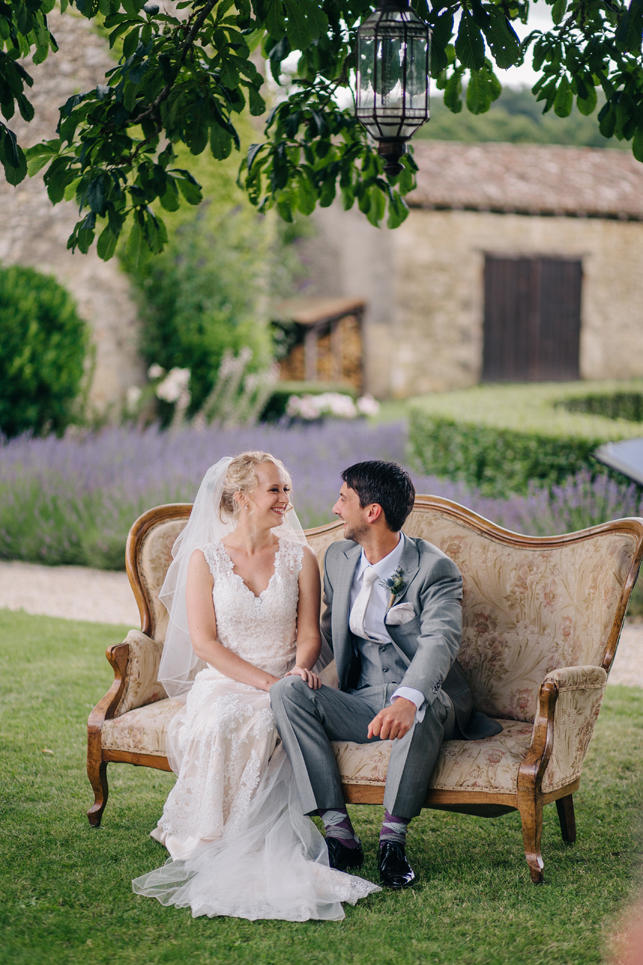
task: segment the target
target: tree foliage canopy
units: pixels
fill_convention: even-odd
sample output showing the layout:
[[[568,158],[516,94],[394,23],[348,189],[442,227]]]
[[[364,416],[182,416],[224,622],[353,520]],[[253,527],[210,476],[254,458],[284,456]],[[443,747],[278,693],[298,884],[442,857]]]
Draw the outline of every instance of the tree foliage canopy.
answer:
[[[411,154],[404,157],[404,171],[394,178],[383,175],[383,163],[351,110],[341,108],[336,93],[349,84],[355,63],[357,27],[376,5],[365,0],[181,0],[173,17],[145,0],[59,0],[63,11],[71,4],[86,18],[104,17],[111,44],[122,43],[121,60],[95,89],[72,96],[61,108],[57,137],[23,152],[9,126],[0,120],[0,160],[12,185],[46,167],[44,177],[51,202],[75,198],[81,214],[67,245],[86,253],[97,235],[97,253],[106,260],[113,256],[119,238],[126,229],[128,255],[133,262],[162,250],[168,238],[163,220],[151,206],[156,201],[166,211],[201,202],[201,188],[189,170],[177,166],[176,145],[185,144],[195,156],[208,149],[215,159],[225,159],[239,143],[235,118],[247,109],[255,116],[266,115],[264,140],[251,146],[238,175],[252,203],[262,210],[275,206],[284,220],[332,203],[338,192],[346,209],[356,204],[372,224],[399,225],[409,212],[403,198],[413,188],[415,168]],[[598,87],[606,99],[597,116],[601,133],[631,142],[635,157],[643,162],[643,67],[641,61],[643,0],[549,0],[554,26],[549,32],[532,31],[521,43],[511,22],[527,22],[529,0],[412,0],[412,6],[432,27],[432,74],[448,108],[457,114],[465,103],[473,114],[486,112],[502,90],[493,67],[508,68],[530,56],[540,76],[533,89],[545,110],[567,117],[574,103],[587,116],[596,110]],[[0,111],[9,123],[17,110],[27,122],[34,116],[27,92],[34,82],[21,60],[31,54],[36,65],[58,49],[46,22],[56,0],[0,0]],[[286,89],[283,98],[268,112],[262,93],[264,79],[256,64],[266,62],[278,83],[284,62],[294,51],[300,51],[295,83]]]

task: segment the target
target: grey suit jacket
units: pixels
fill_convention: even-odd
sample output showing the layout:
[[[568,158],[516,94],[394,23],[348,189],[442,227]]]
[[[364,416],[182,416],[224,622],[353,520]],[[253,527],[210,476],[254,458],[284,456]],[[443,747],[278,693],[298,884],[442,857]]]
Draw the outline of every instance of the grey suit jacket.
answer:
[[[394,600],[395,605],[403,601],[412,603],[416,615],[410,622],[397,626],[387,626],[387,630],[407,669],[400,684],[420,691],[430,705],[442,687],[453,702],[460,735],[467,739],[479,739],[499,732],[502,728],[494,721],[473,709],[472,695],[463,671],[456,659],[460,645],[462,625],[462,578],[455,564],[436,547],[423,539],[405,536],[405,545],[400,562],[404,587]],[[353,575],[361,553],[361,545],[348,540],[332,543],[326,552],[324,568],[324,599],[326,606],[321,625],[323,637],[333,651],[341,690],[347,690],[354,686],[359,669],[349,627],[350,597]]]

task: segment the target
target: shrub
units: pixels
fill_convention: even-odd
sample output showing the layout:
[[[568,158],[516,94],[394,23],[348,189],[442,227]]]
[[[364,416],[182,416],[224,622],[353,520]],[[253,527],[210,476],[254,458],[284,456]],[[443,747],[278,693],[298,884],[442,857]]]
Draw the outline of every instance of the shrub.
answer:
[[[75,417],[74,405],[81,389],[88,338],[87,324],[78,316],[73,298],[54,278],[27,267],[13,266],[0,269],[0,432],[9,438],[24,432],[32,432],[39,435],[51,430],[60,433]]]
[[[410,408],[410,441],[413,461],[422,471],[462,481],[486,494],[502,497],[514,492],[526,493],[532,482],[549,487],[560,484],[570,476],[587,468],[593,475],[609,473],[592,455],[596,448],[606,442],[643,435],[643,426],[622,416],[637,411],[631,397],[643,395],[642,381],[622,382],[607,381],[493,386],[484,385],[461,391],[431,395],[412,401]]]
[[[225,349],[237,353],[244,345],[251,348],[258,362],[266,362],[270,356],[270,342],[266,327],[257,321],[262,294],[264,254],[260,240],[261,228],[256,219],[241,211],[220,216],[216,232],[204,217],[197,218],[177,228],[166,250],[137,269],[134,278],[142,294],[141,353],[148,364],[160,364],[164,369],[185,368],[190,370],[191,415],[199,410],[213,386]],[[172,414],[170,408],[160,411],[166,423]]]

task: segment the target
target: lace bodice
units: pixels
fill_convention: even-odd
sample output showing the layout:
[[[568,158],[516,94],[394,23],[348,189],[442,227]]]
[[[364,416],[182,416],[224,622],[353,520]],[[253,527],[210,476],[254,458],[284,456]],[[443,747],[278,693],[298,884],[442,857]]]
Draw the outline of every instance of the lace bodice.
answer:
[[[299,574],[303,560],[304,546],[293,540],[282,539],[275,557],[274,572],[266,589],[257,597],[234,570],[233,562],[220,541],[201,547],[214,580],[213,597],[217,623],[217,636],[226,647],[247,661],[280,678],[294,665]]]

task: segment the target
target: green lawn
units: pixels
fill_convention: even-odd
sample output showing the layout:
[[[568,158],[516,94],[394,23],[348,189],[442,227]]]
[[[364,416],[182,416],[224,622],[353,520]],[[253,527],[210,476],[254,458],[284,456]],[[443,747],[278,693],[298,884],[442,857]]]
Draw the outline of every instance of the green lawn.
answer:
[[[90,830],[84,813],[92,800],[84,769],[86,714],[109,685],[111,671],[103,656],[105,647],[121,639],[121,628],[0,612],[0,961],[14,965],[192,963],[360,965],[513,965],[520,962],[572,965],[600,962],[612,927],[636,889],[640,854],[639,819],[643,809],[643,690],[610,687],[596,731],[577,801],[578,843],[572,848],[561,843],[554,806],[547,808],[543,845],[547,884],[532,887],[522,853],[519,820],[515,814],[492,821],[435,812],[413,822],[409,849],[420,879],[413,892],[377,894],[348,910],[343,923],[293,923],[192,919],[188,911],[164,908],[153,900],[132,895],[129,880],[163,862],[166,852],[148,836],[173,780],[172,775],[121,765],[110,765],[111,798],[100,830]],[[376,832],[380,808],[353,808],[353,817],[368,851],[364,874],[374,878]]]

